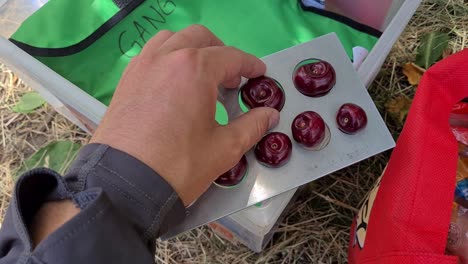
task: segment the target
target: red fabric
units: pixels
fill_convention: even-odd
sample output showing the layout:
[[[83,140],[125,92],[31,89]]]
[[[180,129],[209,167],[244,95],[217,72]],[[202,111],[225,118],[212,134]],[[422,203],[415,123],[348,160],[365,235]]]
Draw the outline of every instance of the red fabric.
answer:
[[[464,114],[464,115],[468,114],[468,103],[464,102],[460,102],[456,104],[455,104],[452,109],[452,113],[457,114]]]
[[[398,140],[381,182],[369,219],[365,243],[362,249],[354,243],[356,222],[353,224],[349,250],[349,263],[396,263],[400,264],[413,263],[457,263],[456,257],[444,256],[456,181],[457,157],[457,143],[449,126],[449,116],[454,104],[468,95],[468,50],[465,50],[438,63],[425,73],[418,88],[404,128]]]

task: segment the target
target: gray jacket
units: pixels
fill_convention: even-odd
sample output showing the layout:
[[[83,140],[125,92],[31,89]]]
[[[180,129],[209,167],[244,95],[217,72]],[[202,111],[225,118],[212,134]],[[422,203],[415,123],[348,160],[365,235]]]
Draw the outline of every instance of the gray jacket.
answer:
[[[65,177],[49,169],[35,169],[24,174],[17,182],[10,205],[0,231],[0,264],[7,263],[48,263],[52,264],[65,263],[69,264],[80,263],[92,264],[103,263],[154,263],[155,238],[168,230],[168,224],[182,220],[185,215],[185,208],[178,196],[168,183],[153,170],[132,156],[105,145],[91,144],[83,147]],[[44,240],[33,250],[27,227],[35,213],[45,201],[70,199],[81,209],[80,213]]]

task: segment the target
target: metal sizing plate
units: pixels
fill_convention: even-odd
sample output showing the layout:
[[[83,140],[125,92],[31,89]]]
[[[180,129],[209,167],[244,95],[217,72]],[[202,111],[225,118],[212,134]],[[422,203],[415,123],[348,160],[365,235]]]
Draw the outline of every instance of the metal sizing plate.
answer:
[[[212,185],[188,210],[188,216],[179,224],[171,227],[168,232],[161,238],[166,239],[215,220],[312,181],[394,147],[395,143],[392,137],[365,87],[359,78],[338,38],[335,34],[329,34],[305,43],[268,56],[262,59],[267,65],[267,71],[266,75],[275,79],[282,85],[286,96],[286,103],[281,112],[281,121],[273,131],[279,131],[288,135],[293,142],[293,148],[291,160],[285,166],[275,169],[265,167],[257,162],[251,150],[247,154],[249,164],[247,177],[235,188],[227,189]],[[292,82],[292,74],[297,64],[306,59],[312,58],[320,59],[330,62],[335,69],[337,81],[335,86],[327,95],[317,98],[306,97],[296,90]],[[331,136],[330,143],[323,149],[319,151],[306,150],[293,141],[291,130],[291,123],[298,114],[307,110],[312,110],[320,114],[330,128]],[[341,132],[337,127],[335,119],[337,111],[342,104],[351,102],[361,106],[367,113],[368,123],[365,129],[354,135],[348,135]],[[238,101],[238,91],[220,88],[219,100],[226,106],[230,121],[242,114]]]
[[[47,0],[0,0],[0,36],[8,38],[18,29],[22,22],[28,18],[32,14],[46,3],[49,1]]]

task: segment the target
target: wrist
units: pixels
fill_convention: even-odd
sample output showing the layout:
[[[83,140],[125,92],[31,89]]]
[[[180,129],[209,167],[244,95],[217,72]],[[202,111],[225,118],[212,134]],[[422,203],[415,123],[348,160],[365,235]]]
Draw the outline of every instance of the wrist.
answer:
[[[167,181],[154,170],[132,154],[103,144],[89,144],[81,149],[77,157],[65,177],[67,184],[73,192],[79,193],[91,188],[101,188],[116,209],[130,221],[139,234],[150,240],[167,231],[170,223],[177,223],[185,217],[185,208],[177,194]]]
[[[44,203],[39,209],[33,218],[30,225],[31,238],[33,243],[33,247],[36,247],[38,244],[52,233],[79,213],[80,211],[71,200],[63,200],[61,201],[53,201]]]
[[[91,139],[90,144],[98,144],[107,145],[115,149],[128,154],[141,162],[150,168],[167,182],[174,190],[182,201],[185,206],[189,205],[198,197],[195,191],[197,188],[190,181],[190,161],[183,161],[183,157],[175,155],[170,155],[169,151],[162,150],[157,144],[152,144],[149,148],[147,143],[141,144],[144,141],[135,139],[130,136],[123,136],[122,133],[108,133],[104,132],[96,135]],[[166,166],[169,164],[173,164],[175,159],[177,162],[177,166]],[[156,157],[154,149],[160,150]],[[104,134],[107,136],[99,136]]]

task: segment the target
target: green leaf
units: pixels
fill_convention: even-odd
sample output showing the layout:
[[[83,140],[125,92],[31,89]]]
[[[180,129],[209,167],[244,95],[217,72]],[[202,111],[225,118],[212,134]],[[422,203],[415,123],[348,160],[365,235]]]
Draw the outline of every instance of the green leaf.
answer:
[[[418,49],[418,52],[416,58],[416,64],[421,67],[427,69],[441,58],[448,45],[449,37],[448,33],[440,32],[432,32],[423,36],[421,40],[421,44]]]
[[[37,92],[31,92],[23,95],[20,99],[18,103],[14,106],[12,110],[15,112],[20,113],[29,113],[41,106],[46,102]]]
[[[47,145],[43,147],[26,160],[24,161],[22,165],[14,176],[15,181],[25,172],[34,168],[43,167],[49,168],[58,172],[63,175],[69,166],[76,156],[79,149],[80,149],[81,145],[70,141],[52,141]]]

